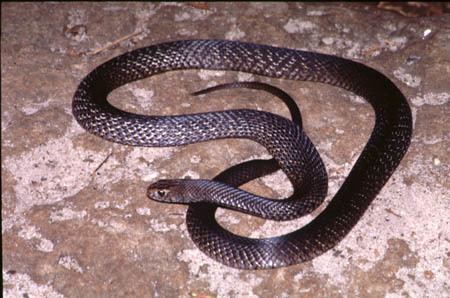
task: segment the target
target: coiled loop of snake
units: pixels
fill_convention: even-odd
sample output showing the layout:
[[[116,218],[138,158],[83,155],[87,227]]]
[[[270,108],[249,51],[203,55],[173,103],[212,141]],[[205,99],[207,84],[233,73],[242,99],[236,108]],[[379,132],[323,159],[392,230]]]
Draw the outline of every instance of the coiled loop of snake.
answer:
[[[411,111],[405,98],[396,86],[382,74],[362,64],[333,56],[296,50],[234,41],[214,40],[183,40],[155,45],[133,51],[114,58],[96,68],[80,83],[73,100],[73,112],[80,125],[90,132],[111,141],[138,146],[174,146],[230,137],[251,139],[263,145],[274,158],[294,186],[294,195],[272,210],[274,215],[244,200],[251,195],[219,181],[191,180],[175,180],[158,182],[150,187],[149,193],[154,196],[162,195],[165,201],[186,202],[198,202],[199,198],[210,200],[226,206],[232,201],[237,201],[237,209],[244,208],[268,218],[283,220],[293,218],[311,211],[321,203],[328,187],[319,177],[326,176],[322,162],[308,138],[299,126],[284,118],[270,113],[245,109],[177,116],[143,116],[122,111],[110,105],[105,98],[112,90],[127,83],[170,70],[193,69],[232,70],[279,78],[321,82],[343,88],[365,98],[375,110],[375,126],[367,144],[342,186],[325,209],[310,223],[298,230],[282,236],[263,239],[253,239],[241,237],[224,230],[215,222],[213,213],[215,206],[203,203],[194,203],[188,208],[187,223],[189,232],[193,240],[200,249],[217,260],[232,267],[253,269],[286,266],[309,260],[335,246],[355,225],[391,175],[409,147],[412,130]],[[268,204],[279,204],[276,199]]]

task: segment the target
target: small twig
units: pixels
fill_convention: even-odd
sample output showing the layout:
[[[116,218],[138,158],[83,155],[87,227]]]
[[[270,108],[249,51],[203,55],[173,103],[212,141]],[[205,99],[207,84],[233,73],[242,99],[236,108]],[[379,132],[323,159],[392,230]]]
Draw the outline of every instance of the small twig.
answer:
[[[92,175],[93,175],[105,164],[112,154],[112,150],[106,157],[93,172]]]
[[[188,3],[188,5],[194,8],[199,9],[205,10],[209,10],[209,6],[208,3],[204,2],[190,2],[192,3]]]
[[[141,33],[141,31],[137,31],[137,32],[132,33],[124,36],[112,42],[107,42],[105,45],[90,52],[89,55],[95,55],[110,48],[115,45],[121,42],[137,35]]]
[[[389,208],[385,208],[386,211],[391,214],[399,218],[400,218],[402,217],[398,214],[397,214],[394,212]]]
[[[179,217],[180,216],[184,216],[184,213],[178,212],[170,212],[172,213],[168,213],[168,215],[173,216]]]

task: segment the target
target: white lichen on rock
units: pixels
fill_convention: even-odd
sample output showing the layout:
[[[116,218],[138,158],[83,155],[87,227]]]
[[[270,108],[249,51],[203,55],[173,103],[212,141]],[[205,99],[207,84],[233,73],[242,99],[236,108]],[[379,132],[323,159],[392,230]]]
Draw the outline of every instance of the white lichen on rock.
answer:
[[[317,25],[310,21],[306,21],[299,19],[289,19],[287,23],[284,25],[284,29],[289,33],[304,33],[309,32],[317,28]]]

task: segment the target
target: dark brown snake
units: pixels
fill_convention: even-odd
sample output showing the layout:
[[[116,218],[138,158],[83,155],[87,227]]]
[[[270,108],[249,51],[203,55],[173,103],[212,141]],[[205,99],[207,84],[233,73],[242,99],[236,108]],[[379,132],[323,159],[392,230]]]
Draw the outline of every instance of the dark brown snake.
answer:
[[[224,138],[246,138],[262,144],[273,157],[276,162],[267,162],[269,168],[259,171],[251,167],[260,164],[252,161],[230,168],[213,180],[196,180],[184,179],[159,181],[150,186],[147,193],[152,199],[165,202],[188,203],[187,226],[192,239],[203,252],[222,263],[237,268],[254,269],[287,266],[309,260],[334,247],[357,223],[398,165],[409,147],[412,131],[411,111],[405,98],[396,86],[386,77],[376,70],[359,63],[333,56],[290,49],[234,41],[214,40],[184,40],[154,45],[129,52],[110,60],[96,68],[83,79],[75,93],[73,101],[73,113],[78,122],[89,132],[111,141],[136,146],[176,146]],[[307,225],[286,235],[262,239],[247,238],[232,234],[218,225],[214,218],[215,206],[222,206],[277,220],[286,220],[296,218],[310,212],[322,203],[327,191],[326,172],[318,153],[299,125],[283,117],[267,112],[244,109],[174,116],[150,116],[134,114],[117,109],[108,103],[107,96],[113,90],[125,84],[164,72],[183,69],[235,70],[270,77],[327,83],[350,91],[365,98],[375,110],[375,125],[369,140],[345,181],[326,208]],[[246,192],[235,187],[247,181],[273,171],[280,167],[294,187],[293,195],[285,200],[266,199]]]

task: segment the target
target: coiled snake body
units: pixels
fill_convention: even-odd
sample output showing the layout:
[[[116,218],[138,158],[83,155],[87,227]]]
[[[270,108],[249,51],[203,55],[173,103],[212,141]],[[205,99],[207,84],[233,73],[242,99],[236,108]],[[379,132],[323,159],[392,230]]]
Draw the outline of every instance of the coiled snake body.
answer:
[[[155,45],[135,50],[114,58],[99,66],[84,78],[76,91],[73,101],[73,113],[80,125],[90,132],[108,140],[124,144],[140,146],[176,146],[223,138],[247,138],[262,144],[274,158],[276,167],[280,167],[292,183],[295,192],[290,198],[283,200],[270,200],[253,195],[234,187],[256,177],[260,174],[238,175],[253,165],[251,161],[240,167],[232,167],[212,181],[204,180],[162,180],[151,185],[148,190],[149,197],[165,202],[188,203],[187,226],[192,239],[200,249],[213,258],[229,266],[248,269],[271,268],[290,265],[309,260],[335,246],[355,225],[391,175],[409,147],[412,130],[411,112],[406,100],[397,87],[381,73],[359,63],[333,56],[296,50],[234,41],[214,40],[184,40]],[[327,190],[326,172],[318,153],[299,125],[272,113],[245,109],[174,116],[148,116],[129,113],[111,106],[107,101],[107,95],[113,90],[127,83],[167,71],[181,69],[232,70],[279,78],[321,82],[341,87],[365,98],[375,110],[375,126],[367,144],[342,186],[327,207],[311,222],[298,230],[282,236],[263,239],[254,239],[237,236],[221,228],[214,219],[214,211],[217,205],[244,211],[270,219],[281,220],[292,219],[311,212],[322,202]],[[270,165],[265,173],[276,170]],[[234,180],[228,177],[241,177]]]

